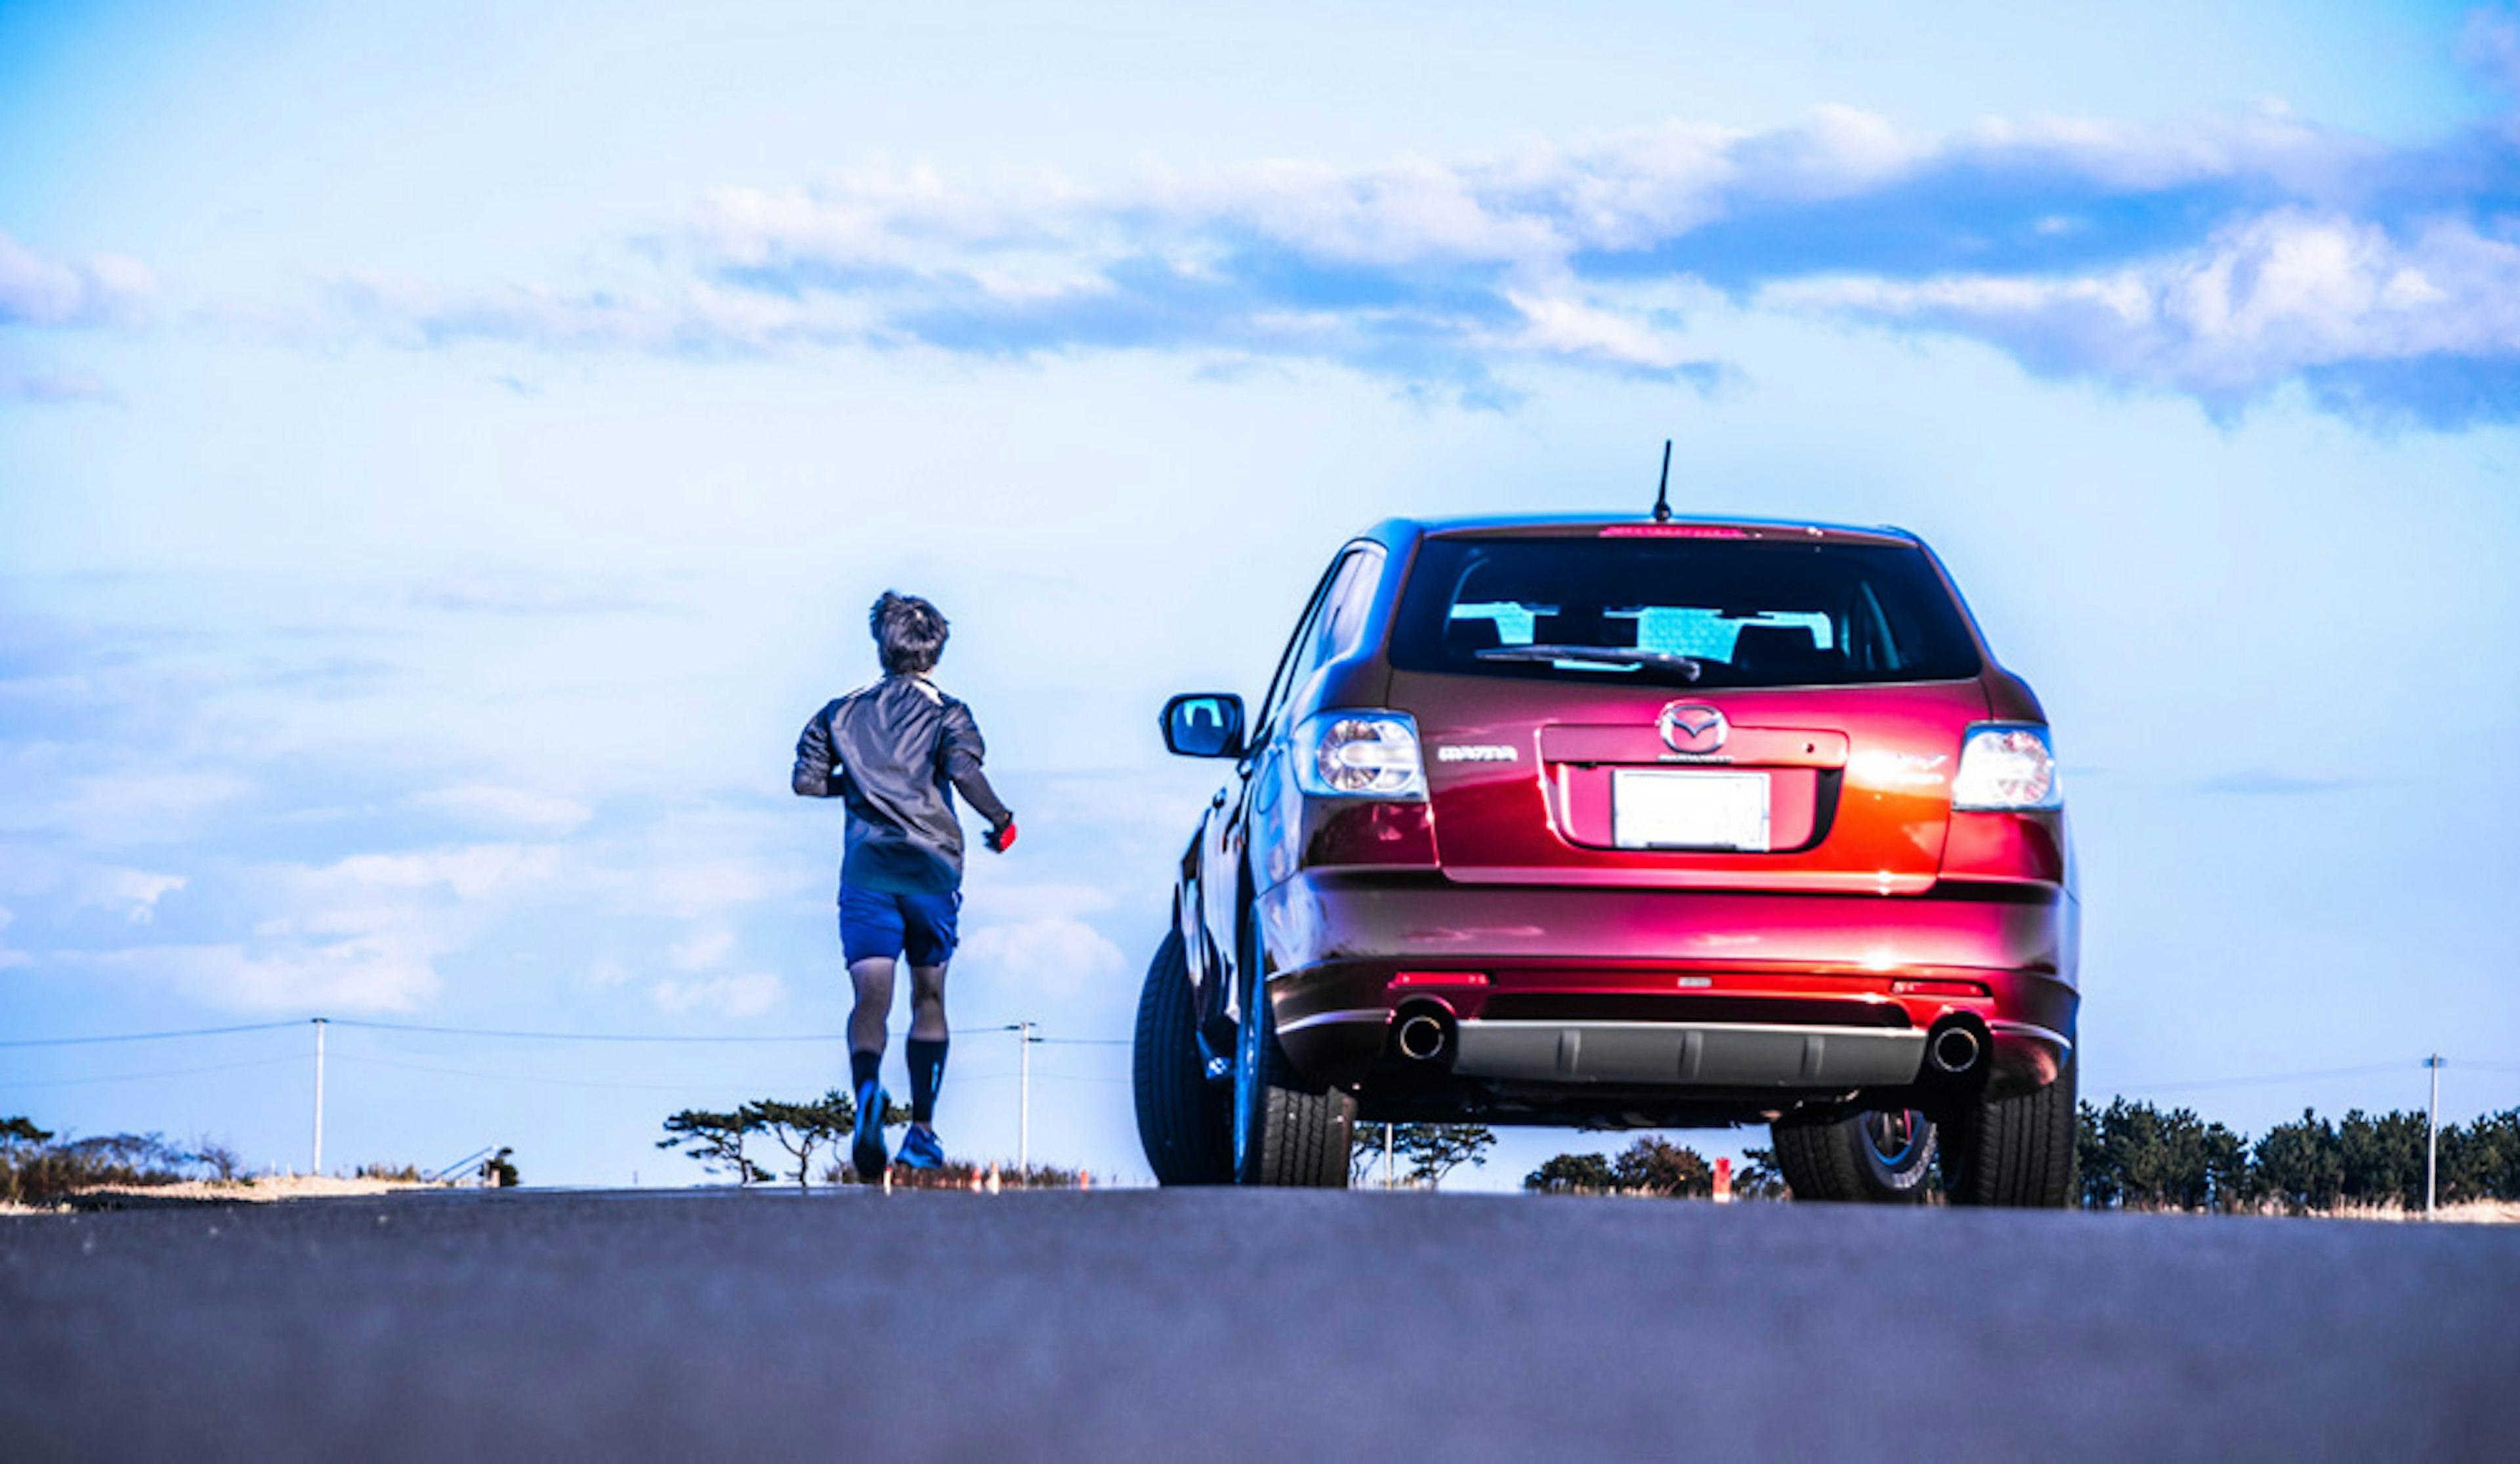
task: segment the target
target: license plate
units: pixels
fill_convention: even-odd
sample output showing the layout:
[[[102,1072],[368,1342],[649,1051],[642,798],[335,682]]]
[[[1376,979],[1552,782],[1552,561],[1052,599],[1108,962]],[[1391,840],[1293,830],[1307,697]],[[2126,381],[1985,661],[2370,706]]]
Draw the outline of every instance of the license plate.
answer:
[[[1698,849],[1766,852],[1770,847],[1770,780],[1767,774],[1662,770],[1614,770],[1611,777],[1613,839],[1617,847],[1642,849]]]

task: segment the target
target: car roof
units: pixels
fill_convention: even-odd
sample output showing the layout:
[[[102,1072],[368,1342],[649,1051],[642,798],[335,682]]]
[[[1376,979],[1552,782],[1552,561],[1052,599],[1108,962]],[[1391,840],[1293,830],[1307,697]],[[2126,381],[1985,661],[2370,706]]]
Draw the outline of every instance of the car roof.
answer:
[[[1920,543],[1913,533],[1890,525],[1860,526],[1806,520],[1674,512],[1667,521],[1658,522],[1648,514],[1536,514],[1469,516],[1418,519],[1395,518],[1378,527],[1375,537],[1598,537],[1611,530],[1613,537],[1703,537],[1911,545]]]

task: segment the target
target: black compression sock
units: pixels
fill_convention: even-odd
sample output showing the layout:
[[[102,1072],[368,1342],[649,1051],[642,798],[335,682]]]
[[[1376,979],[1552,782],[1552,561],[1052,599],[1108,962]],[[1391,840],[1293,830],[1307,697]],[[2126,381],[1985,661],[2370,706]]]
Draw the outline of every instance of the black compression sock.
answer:
[[[925,1040],[913,1037],[907,1040],[905,1049],[910,1075],[913,1120],[922,1124],[932,1123],[934,1106],[949,1046],[949,1040]]]
[[[878,1083],[881,1058],[880,1052],[852,1049],[850,1060],[853,1098],[862,1094],[868,1084]]]

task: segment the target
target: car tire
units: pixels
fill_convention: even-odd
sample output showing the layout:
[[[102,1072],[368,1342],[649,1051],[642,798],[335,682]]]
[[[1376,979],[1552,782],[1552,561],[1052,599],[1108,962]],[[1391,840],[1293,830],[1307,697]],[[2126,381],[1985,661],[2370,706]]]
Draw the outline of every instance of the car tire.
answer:
[[[1940,1137],[1936,1126],[1919,1111],[1907,1110],[1892,1112],[1866,1112],[1828,1123],[1778,1123],[1771,1127],[1778,1168],[1796,1201],[1917,1204],[1929,1193]]]
[[[1267,998],[1265,964],[1255,909],[1245,919],[1244,998],[1231,1125],[1234,1179],[1239,1184],[1281,1187],[1346,1188],[1349,1183],[1354,1099],[1343,1090],[1307,1085],[1292,1070],[1277,1039],[1273,1006]]]
[[[1234,1177],[1230,1125],[1232,1118],[1232,1090],[1207,1079],[1194,1031],[1195,1014],[1184,942],[1177,931],[1167,936],[1152,958],[1142,994],[1135,1030],[1133,1083],[1141,1143],[1158,1184],[1169,1186],[1224,1184]]]
[[[2070,1056],[2055,1080],[2045,1087],[2013,1096],[1965,1104],[1950,1115],[1943,1151],[1944,1187],[1953,1203],[1985,1207],[2053,1209],[2069,1207],[2074,1194],[2077,1128],[2077,1061]]]

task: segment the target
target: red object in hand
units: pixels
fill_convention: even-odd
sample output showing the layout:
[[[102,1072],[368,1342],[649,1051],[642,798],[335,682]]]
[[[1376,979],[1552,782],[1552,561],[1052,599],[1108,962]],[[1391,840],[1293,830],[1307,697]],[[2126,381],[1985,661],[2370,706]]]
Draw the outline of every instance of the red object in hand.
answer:
[[[1016,824],[1012,820],[1005,824],[992,832],[986,841],[987,845],[993,852],[1004,854],[1016,840]]]

